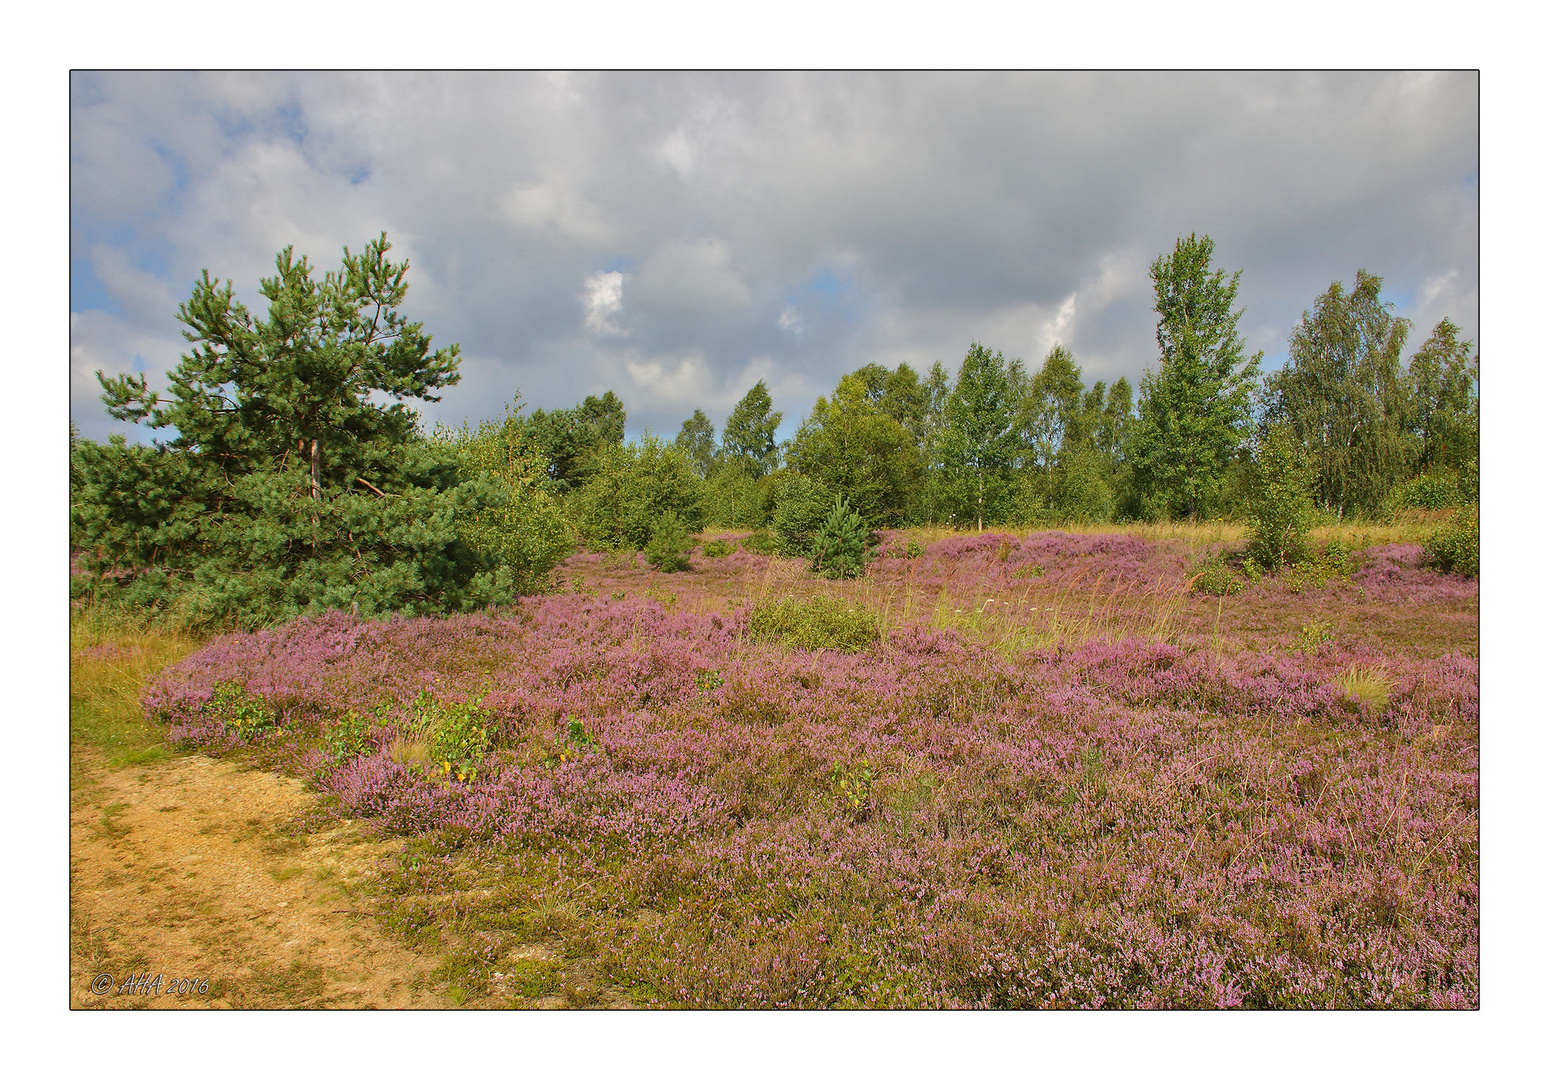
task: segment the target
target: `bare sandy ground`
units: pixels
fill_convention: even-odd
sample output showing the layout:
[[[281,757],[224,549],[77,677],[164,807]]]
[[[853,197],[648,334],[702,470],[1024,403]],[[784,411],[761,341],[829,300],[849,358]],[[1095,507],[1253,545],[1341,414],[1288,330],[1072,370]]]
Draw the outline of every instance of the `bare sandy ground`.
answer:
[[[196,755],[115,770],[76,747],[77,775],[72,797],[70,840],[71,951],[70,1002],[71,1008],[436,1008],[448,1005],[434,959],[404,948],[378,929],[369,907],[367,884],[393,845],[366,835],[354,821],[309,834],[300,820],[316,800],[295,780]]]

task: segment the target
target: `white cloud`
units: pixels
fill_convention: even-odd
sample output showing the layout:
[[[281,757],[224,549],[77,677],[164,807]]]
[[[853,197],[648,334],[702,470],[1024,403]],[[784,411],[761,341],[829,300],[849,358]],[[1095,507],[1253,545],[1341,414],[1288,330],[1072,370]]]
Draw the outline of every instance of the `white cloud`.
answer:
[[[500,202],[500,208],[506,219],[521,230],[537,232],[550,231],[566,238],[590,244],[605,243],[608,234],[597,208],[580,195],[573,183],[550,179],[534,185],[513,187]]]
[[[782,311],[777,321],[779,327],[798,337],[800,336],[803,328],[803,322],[800,312],[792,305],[787,305]]]
[[[96,244],[90,251],[90,261],[93,273],[130,319],[137,323],[167,327],[173,325],[178,302],[174,297],[168,282],[161,278],[131,266],[125,250]]]
[[[678,176],[682,180],[687,181],[691,178],[698,159],[697,148],[691,136],[685,129],[679,128],[662,141],[658,149],[658,155]]]
[[[584,283],[587,329],[594,334],[617,336],[624,332],[612,321],[623,312],[622,295],[624,275],[618,271],[599,271],[589,276]]]
[[[1428,307],[1435,303],[1444,293],[1451,291],[1457,280],[1459,274],[1454,267],[1442,273],[1429,276],[1422,283],[1420,294],[1422,307]]]

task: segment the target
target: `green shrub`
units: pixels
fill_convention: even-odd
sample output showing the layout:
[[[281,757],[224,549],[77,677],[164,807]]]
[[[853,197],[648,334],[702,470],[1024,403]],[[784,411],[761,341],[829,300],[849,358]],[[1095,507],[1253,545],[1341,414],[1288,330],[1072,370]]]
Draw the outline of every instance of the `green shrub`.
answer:
[[[1392,510],[1405,509],[1443,509],[1457,506],[1464,501],[1457,477],[1444,473],[1418,476],[1399,485],[1390,494],[1388,501]]]
[[[491,742],[490,717],[475,701],[448,703],[436,701],[428,691],[421,691],[411,710],[413,727],[428,738],[430,754],[433,762],[440,766],[443,774],[461,781],[472,781],[489,751]]]
[[[649,435],[636,443],[620,446],[605,446],[593,457],[594,472],[574,498],[572,508],[582,540],[595,550],[642,550],[648,545],[661,517],[668,512],[675,514],[690,533],[705,526],[704,483],[693,470],[693,463],[681,448]]]
[[[1242,590],[1244,584],[1218,554],[1206,561],[1197,575],[1193,587],[1193,591],[1217,596],[1234,595]]]
[[[227,729],[245,739],[250,738],[261,731],[274,725],[277,721],[276,711],[262,696],[249,694],[241,684],[227,681],[217,684],[210,699],[203,707],[203,713],[213,719],[221,721]]]
[[[1467,507],[1454,514],[1445,525],[1430,536],[1424,544],[1425,562],[1442,572],[1477,578],[1479,574],[1479,520],[1477,507]]]
[[[1295,440],[1287,428],[1279,425],[1269,431],[1259,446],[1249,504],[1248,531],[1248,555],[1271,574],[1304,558],[1307,548],[1307,535],[1313,523],[1313,505],[1310,493],[1311,473]]]
[[[689,552],[693,546],[690,535],[677,515],[669,511],[658,518],[645,552],[647,562],[663,572],[680,572],[690,569]]]
[[[523,592],[541,591],[554,567],[573,551],[576,538],[559,500],[551,493],[548,475],[542,457],[523,445],[509,405],[505,422],[483,421],[477,429],[437,429],[433,440],[457,454],[460,474],[467,480],[483,477],[493,482],[497,493],[480,512],[463,515],[458,522],[459,535],[469,546],[509,570]]]
[[[779,542],[778,553],[790,557],[808,557],[811,553],[812,541],[827,519],[839,495],[820,480],[799,474],[785,473],[782,479],[776,497],[773,519],[773,528]]]
[[[841,497],[813,539],[811,570],[832,578],[852,578],[862,575],[869,560],[871,533],[858,515],[849,509]]]
[[[778,483],[776,475],[754,477],[734,463],[720,463],[710,472],[705,491],[708,519],[724,526],[744,528],[762,528],[770,523]]]
[[[1298,632],[1297,643],[1297,648],[1301,651],[1309,654],[1317,652],[1323,645],[1333,643],[1334,637],[1332,625],[1324,622],[1315,621],[1303,625]]]
[[[325,749],[331,759],[347,760],[365,752],[369,745],[367,737],[372,724],[372,717],[351,709],[347,711],[326,729],[324,736]]]
[[[1114,505],[1113,493],[1102,461],[1094,450],[1084,449],[1065,453],[1055,474],[1049,514],[1054,520],[1065,523],[1084,523],[1105,521],[1112,517]]]
[[[702,550],[703,555],[707,558],[721,558],[726,556],[736,549],[737,545],[735,541],[724,539],[717,539],[705,543]]]
[[[788,647],[811,650],[826,649],[854,652],[864,649],[881,636],[878,617],[867,609],[823,596],[815,596],[805,601],[793,598],[756,604],[750,611],[749,628],[752,638],[757,641],[776,641]]]
[[[753,554],[766,555],[778,554],[780,550],[780,540],[765,529],[758,529],[740,542],[743,549]]]

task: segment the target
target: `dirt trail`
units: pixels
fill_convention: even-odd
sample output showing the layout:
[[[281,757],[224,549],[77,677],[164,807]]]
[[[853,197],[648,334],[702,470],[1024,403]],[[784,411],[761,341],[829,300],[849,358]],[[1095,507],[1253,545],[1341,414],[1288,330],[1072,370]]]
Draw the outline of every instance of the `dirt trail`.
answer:
[[[73,747],[78,767],[71,812],[71,951],[70,1002],[72,1008],[259,1008],[446,1007],[444,985],[434,975],[435,961],[400,946],[377,928],[364,889],[392,845],[369,836],[354,821],[308,835],[298,821],[316,799],[296,780],[197,755],[111,771],[102,760]],[[163,976],[159,992],[123,993],[123,983],[139,973]],[[92,982],[111,975],[115,989],[94,994]],[[169,994],[175,979],[196,981]]]

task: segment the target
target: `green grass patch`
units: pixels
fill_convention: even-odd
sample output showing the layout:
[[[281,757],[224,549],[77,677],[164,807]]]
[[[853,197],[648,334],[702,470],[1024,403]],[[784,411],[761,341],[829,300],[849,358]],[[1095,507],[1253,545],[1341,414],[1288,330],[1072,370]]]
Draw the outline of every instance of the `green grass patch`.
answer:
[[[111,768],[152,763],[170,755],[162,726],[146,717],[138,699],[149,678],[193,652],[202,642],[200,638],[177,629],[137,626],[131,623],[73,613],[70,631],[70,737],[72,745],[86,746],[107,756]]]
[[[807,650],[832,649],[849,652],[860,652],[880,637],[879,619],[875,613],[856,604],[816,594],[805,601],[793,597],[778,601],[766,601],[755,604],[751,610],[749,625],[752,638],[757,641],[777,642],[787,647]]]

